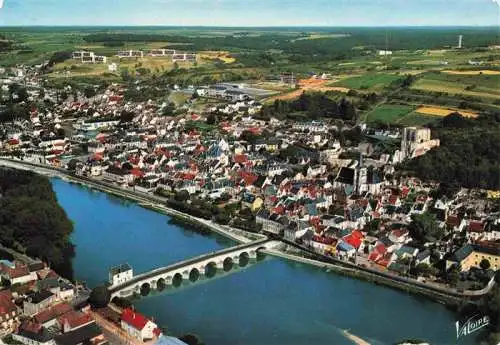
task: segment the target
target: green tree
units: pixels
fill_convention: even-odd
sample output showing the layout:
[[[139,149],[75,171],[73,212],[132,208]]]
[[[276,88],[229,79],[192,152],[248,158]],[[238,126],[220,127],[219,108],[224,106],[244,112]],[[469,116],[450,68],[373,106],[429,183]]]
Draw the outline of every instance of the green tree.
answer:
[[[442,238],[444,234],[444,230],[438,226],[435,215],[428,212],[425,213],[412,215],[412,220],[408,227],[412,239],[421,244],[426,242],[438,240]]]
[[[181,190],[181,191],[176,192],[174,198],[177,201],[182,202],[186,202],[190,197],[189,192],[185,190]]]
[[[89,297],[89,301],[90,305],[94,308],[102,308],[106,306],[107,306],[110,301],[111,296],[109,291],[106,286],[98,286],[93,289],[92,290]]]

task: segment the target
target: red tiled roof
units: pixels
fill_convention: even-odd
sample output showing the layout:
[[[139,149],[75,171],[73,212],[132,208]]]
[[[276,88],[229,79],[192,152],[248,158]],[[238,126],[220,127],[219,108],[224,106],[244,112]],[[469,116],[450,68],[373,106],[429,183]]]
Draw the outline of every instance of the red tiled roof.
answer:
[[[359,248],[362,241],[362,238],[354,236],[351,234],[344,237],[343,236],[343,241],[349,244],[353,247],[357,249]]]
[[[471,232],[483,232],[483,227],[484,227],[482,222],[480,221],[470,221],[468,229]]]
[[[9,314],[17,309],[15,304],[12,301],[12,294],[9,289],[4,291],[0,292],[0,316],[5,314]]]
[[[243,154],[238,154],[240,155],[234,155],[233,160],[235,161],[233,162],[239,163],[243,163],[247,162],[247,156]]]
[[[446,223],[449,225],[458,227],[460,225],[461,221],[460,217],[455,215],[449,215],[447,218]]]
[[[135,168],[130,171],[131,174],[137,177],[143,177],[145,173],[141,170],[137,168]]]
[[[316,235],[315,234],[312,238],[313,241],[325,244],[330,245],[334,244],[336,241],[336,239],[328,237],[324,237]]]
[[[398,199],[398,196],[396,195],[391,195],[389,199],[389,203],[392,205],[395,205]]]
[[[252,173],[242,171],[241,173],[240,171],[240,177],[244,180],[246,185],[248,186],[253,184],[258,178],[258,176]]]
[[[60,325],[68,324],[69,325],[71,329],[79,327],[89,323],[93,321],[92,317],[88,314],[72,310],[57,318],[59,319],[58,320]]]
[[[65,303],[60,303],[48,309],[46,309],[39,313],[34,316],[34,317],[37,322],[42,324],[48,321],[56,318],[62,315],[71,311],[72,311],[72,307],[69,304]]]
[[[0,267],[0,269],[4,272],[12,279],[21,277],[26,276],[30,274],[28,267],[29,266],[16,264],[14,268],[10,268],[10,267],[2,263]]]
[[[38,323],[30,321],[26,321],[19,327],[22,329],[28,331],[32,333],[38,334],[41,330],[42,329],[42,325]]]
[[[121,316],[121,320],[123,321],[134,328],[138,330],[142,330],[145,327],[149,320],[143,315],[134,311],[134,310],[133,310],[129,308],[123,310]]]

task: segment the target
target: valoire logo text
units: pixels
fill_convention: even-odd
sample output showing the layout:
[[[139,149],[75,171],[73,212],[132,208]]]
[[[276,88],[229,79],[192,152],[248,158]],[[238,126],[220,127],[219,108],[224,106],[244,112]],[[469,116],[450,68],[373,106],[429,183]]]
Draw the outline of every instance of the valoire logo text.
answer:
[[[458,339],[462,336],[466,336],[471,334],[488,325],[490,321],[488,316],[475,315],[469,318],[461,327],[459,321],[456,321],[456,326],[457,338]]]

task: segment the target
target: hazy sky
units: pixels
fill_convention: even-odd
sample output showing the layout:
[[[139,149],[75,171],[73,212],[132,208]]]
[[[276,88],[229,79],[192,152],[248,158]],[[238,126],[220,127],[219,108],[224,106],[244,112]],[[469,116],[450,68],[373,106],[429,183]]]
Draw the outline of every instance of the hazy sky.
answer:
[[[399,25],[500,25],[500,0],[0,0],[0,26],[5,25],[193,25],[216,26],[374,26]]]

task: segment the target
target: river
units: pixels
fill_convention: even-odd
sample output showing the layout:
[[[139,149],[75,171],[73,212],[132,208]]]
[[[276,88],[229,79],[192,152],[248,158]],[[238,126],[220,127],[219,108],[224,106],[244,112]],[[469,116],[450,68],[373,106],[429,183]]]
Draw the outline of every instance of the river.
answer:
[[[321,269],[276,258],[268,258],[264,261],[255,263],[232,274],[142,298],[136,302],[137,309],[151,317],[171,334],[178,335],[189,333],[198,334],[207,345],[267,345],[354,344],[341,333],[345,329],[375,345],[388,345],[409,338],[424,339],[432,344],[443,345],[456,344],[455,315],[441,304],[389,288],[327,272]],[[55,178],[52,183],[59,202],[75,225],[72,241],[76,246],[76,254],[73,262],[75,277],[93,287],[107,280],[108,268],[127,261],[138,273],[182,260],[197,255],[230,246],[234,243],[217,235],[206,235],[172,224],[169,217],[141,207],[131,202]],[[475,344],[475,337],[469,336],[460,339],[459,344]]]

